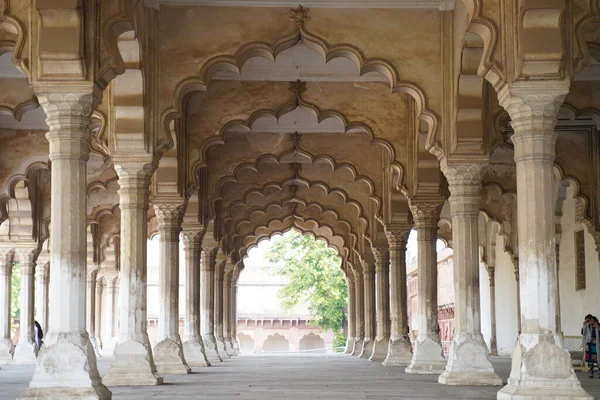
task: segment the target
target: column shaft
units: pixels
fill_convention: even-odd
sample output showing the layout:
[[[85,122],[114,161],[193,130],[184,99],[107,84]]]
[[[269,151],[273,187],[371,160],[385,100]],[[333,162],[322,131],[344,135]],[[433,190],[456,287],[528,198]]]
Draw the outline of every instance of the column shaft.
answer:
[[[224,271],[226,260],[221,261],[216,263],[214,275],[214,334],[216,338],[217,348],[221,358],[230,358],[226,350],[223,332],[223,310],[224,302],[223,304],[224,296],[223,286],[224,278]]]
[[[356,309],[355,318],[355,341],[354,348],[351,355],[358,356],[362,353],[364,338],[364,290],[363,277],[361,272],[357,270],[354,271],[355,283],[355,311]]]
[[[154,358],[158,372],[162,375],[169,374],[189,374],[191,370],[185,361],[179,330],[179,235],[181,231],[181,225],[185,208],[183,204],[168,204],[160,203],[154,205],[154,210],[157,217],[160,242],[159,279],[159,313],[157,343],[154,349]]]
[[[119,196],[121,212],[120,256],[119,303],[119,334],[114,353],[114,359],[108,372],[103,378],[108,386],[139,385],[158,385],[162,383],[162,379],[157,372],[147,332],[147,258],[147,227],[150,177],[155,168],[150,157],[146,155],[126,154],[112,157],[119,177]]]
[[[374,266],[364,261],[363,262],[363,273],[364,307],[364,333],[363,348],[359,358],[363,358],[368,359],[372,354],[374,348],[376,336],[376,313],[375,290],[375,271]]]
[[[231,296],[231,317],[232,343],[235,354],[237,355],[241,354],[240,349],[239,343],[237,337],[237,290],[238,288],[237,283],[239,276],[239,270],[236,266],[232,277]]]
[[[208,359],[211,363],[223,361],[217,348],[217,342],[215,337],[214,326],[215,303],[214,299],[215,279],[214,275],[215,269],[215,260],[217,248],[207,248],[201,250],[201,271],[200,302],[201,324],[201,334],[204,342],[206,355]]]
[[[383,365],[408,365],[412,358],[412,347],[410,339],[408,335],[408,308],[407,289],[406,256],[406,245],[410,231],[410,226],[387,232],[390,254],[390,289],[391,335],[388,353]]]
[[[8,249],[0,249],[0,365],[5,364],[12,361],[13,345],[11,335],[11,284],[13,256],[12,250]]]
[[[223,323],[223,337],[225,346],[225,350],[230,357],[235,355],[233,348],[231,337],[231,320],[230,316],[231,310],[231,303],[232,269],[224,271],[223,286],[223,317],[222,315]]]
[[[556,327],[556,306],[557,286],[555,240],[555,182],[554,167],[556,140],[554,129],[559,109],[569,88],[569,82],[543,82],[521,82],[507,85],[499,91],[500,103],[510,115],[515,133],[512,138],[515,148],[515,159],[517,167],[517,203],[518,219],[520,304],[521,331],[513,356],[511,374],[507,385],[498,394],[498,399],[588,399],[592,398],[582,388],[573,370],[569,353],[564,349],[562,336]]]
[[[64,399],[81,396],[91,398],[110,399],[112,394],[103,384],[97,369],[96,358],[86,330],[87,220],[86,202],[87,198],[87,165],[90,149],[90,136],[89,132],[90,116],[100,95],[96,88],[92,88],[88,83],[66,85],[62,84],[55,92],[43,86],[44,93],[37,93],[38,99],[46,114],[49,130],[46,134],[49,144],[49,157],[51,161],[51,211],[50,254],[51,260],[49,302],[56,311],[49,314],[50,331],[45,335],[45,344],[40,352],[36,370],[24,398],[44,398],[55,397]],[[58,92],[67,88],[71,92]]]
[[[34,277],[36,260],[39,252],[34,248],[18,251],[19,257],[21,277],[20,308],[21,308],[20,317],[20,332],[19,341],[15,347],[14,362],[21,364],[32,364],[36,362],[36,358],[37,352],[35,338],[34,321],[35,282]]]
[[[41,326],[44,333],[45,333],[49,330],[48,321],[48,300],[49,268],[49,262],[46,260],[42,261],[38,261],[35,274],[36,276],[36,293],[35,297],[36,307],[36,319]]]
[[[356,312],[355,303],[355,285],[353,280],[348,277],[346,279],[347,284],[348,302],[347,334],[347,341],[346,345],[345,354],[352,354],[354,346],[355,340],[355,316]]]
[[[96,280],[96,299],[95,309],[96,307],[95,316],[95,336],[100,350],[103,346],[102,339],[102,310],[103,292],[104,284],[102,278]]]
[[[100,350],[98,346],[98,342],[96,336],[96,285],[97,269],[96,271],[89,273],[87,277],[87,313],[86,311],[87,319],[87,330],[90,336],[90,342],[91,342],[97,357],[100,357]]]
[[[495,284],[495,266],[488,266],[489,281],[490,299],[490,316],[491,324],[490,347],[490,355],[497,356],[497,341],[496,318],[496,307]]]
[[[439,337],[439,327],[437,317],[438,306],[437,301],[437,256],[436,245],[439,216],[441,211],[442,203],[411,203],[411,209],[415,222],[418,238],[418,291],[417,295],[419,312],[418,329],[418,335],[411,363],[406,369],[406,373],[439,374],[444,370],[446,363]]]
[[[370,358],[371,361],[376,361],[383,362],[388,354],[388,350],[390,337],[390,295],[389,272],[389,267],[390,257],[387,242],[383,242],[385,243],[373,248],[373,252],[376,260],[376,339],[373,351]]]

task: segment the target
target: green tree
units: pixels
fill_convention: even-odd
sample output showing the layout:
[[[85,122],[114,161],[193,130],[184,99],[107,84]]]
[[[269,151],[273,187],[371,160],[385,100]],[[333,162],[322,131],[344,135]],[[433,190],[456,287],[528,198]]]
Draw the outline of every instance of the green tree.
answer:
[[[13,322],[14,320],[20,318],[20,284],[21,280],[20,273],[20,268],[18,263],[13,263],[12,273],[11,280],[11,337],[19,326]]]
[[[316,324],[323,329],[331,329],[336,336],[334,344],[346,343],[343,333],[344,322],[346,318],[347,300],[347,288],[343,273],[340,268],[340,259],[334,250],[328,247],[327,243],[322,240],[316,240],[309,235],[302,235],[294,230],[283,235],[281,239],[273,241],[264,256],[270,264],[267,268],[277,275],[284,276],[289,279],[289,283],[281,289],[278,294],[283,309],[289,311],[300,303],[307,303],[311,318],[311,322]]]

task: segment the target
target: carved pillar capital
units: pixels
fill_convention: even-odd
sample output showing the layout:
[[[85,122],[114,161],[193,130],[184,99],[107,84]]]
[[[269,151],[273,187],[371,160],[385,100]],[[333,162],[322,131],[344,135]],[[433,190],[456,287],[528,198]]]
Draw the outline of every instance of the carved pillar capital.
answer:
[[[34,272],[37,258],[39,254],[39,250],[35,247],[33,248],[21,248],[15,249],[14,257],[16,262],[18,260],[21,273],[21,275],[32,275]]]
[[[444,174],[448,181],[451,194],[449,200],[451,204],[451,212],[452,216],[478,217],[480,209],[481,187],[482,179],[484,172],[487,167],[487,163],[449,163],[444,161],[441,167]]]
[[[36,262],[36,274],[38,281],[42,284],[47,284],[49,281],[49,275],[50,263],[47,259],[41,260],[39,258]]]
[[[496,286],[495,285],[495,267],[493,266],[488,265],[487,268],[487,270],[489,278],[489,285],[492,287]]]
[[[153,205],[157,220],[159,233],[162,241],[175,241],[178,239],[185,210],[184,204],[160,203]]]
[[[438,224],[441,212],[444,203],[440,201],[432,202],[420,202],[410,201],[410,208],[413,215],[415,228],[419,233],[419,240],[434,240],[437,236]]]
[[[382,272],[388,268],[389,268],[389,264],[390,256],[389,247],[386,245],[379,245],[371,247],[375,258],[375,268],[378,273]]]
[[[204,234],[204,229],[200,227],[188,227],[182,224],[182,229],[181,236],[184,247],[184,250],[188,250],[193,251],[200,250],[201,242],[202,238]]]
[[[208,271],[214,271],[215,269],[216,253],[217,255],[218,248],[212,248],[208,247],[206,248],[202,248],[201,253],[201,270]]]
[[[151,177],[157,166],[148,155],[140,157],[133,157],[130,160],[125,157],[115,156],[113,159],[115,170],[119,178],[119,187],[120,209],[142,209],[147,210],[149,206],[149,187]]]
[[[410,234],[410,229],[403,229],[401,230],[387,230],[386,235],[390,249],[391,251],[402,250],[406,250],[407,243],[409,234]]]

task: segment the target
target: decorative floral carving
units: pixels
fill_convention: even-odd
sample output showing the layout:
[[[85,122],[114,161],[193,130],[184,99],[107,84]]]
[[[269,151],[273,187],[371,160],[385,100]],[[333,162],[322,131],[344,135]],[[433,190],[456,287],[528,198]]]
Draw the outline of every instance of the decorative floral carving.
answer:
[[[442,170],[450,186],[451,190],[453,186],[460,186],[475,185],[479,187],[481,185],[482,177],[487,166],[482,164],[473,163],[463,164],[450,164],[444,163]]]
[[[167,241],[176,240],[181,230],[181,225],[185,209],[184,204],[162,204],[154,204],[154,210],[156,215],[160,237]]]
[[[389,230],[385,232],[390,247],[390,251],[402,250],[406,250],[407,243],[410,230]]]
[[[443,203],[435,202],[437,203],[427,203],[429,202],[417,203],[411,202],[410,207],[415,223],[415,228],[428,228],[435,229],[437,232],[438,227],[438,223],[443,205]]]
[[[310,20],[310,16],[308,15],[309,9],[305,8],[301,5],[300,5],[295,9],[290,9],[290,21],[291,21],[296,24],[299,28],[304,26],[304,22]]]

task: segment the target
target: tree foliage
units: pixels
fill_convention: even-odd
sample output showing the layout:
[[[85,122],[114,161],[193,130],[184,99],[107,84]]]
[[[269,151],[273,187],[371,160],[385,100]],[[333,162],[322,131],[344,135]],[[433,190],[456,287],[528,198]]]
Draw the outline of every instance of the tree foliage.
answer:
[[[11,281],[11,335],[15,332],[18,326],[17,324],[14,324],[14,320],[20,318],[20,289],[21,291],[20,282],[21,284],[20,268],[18,263],[13,263]]]
[[[315,239],[308,235],[303,235],[295,231],[290,231],[278,240],[273,240],[270,247],[265,253],[265,257],[269,262],[271,271],[278,275],[288,277],[289,283],[280,290],[278,294],[283,309],[289,311],[300,303],[307,303],[311,318],[311,322],[316,324],[323,329],[331,329],[337,335],[341,335],[346,317],[347,299],[347,288],[343,273],[340,268],[340,260],[335,251],[329,248],[326,242]]]

